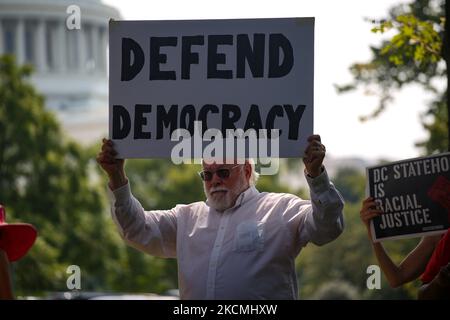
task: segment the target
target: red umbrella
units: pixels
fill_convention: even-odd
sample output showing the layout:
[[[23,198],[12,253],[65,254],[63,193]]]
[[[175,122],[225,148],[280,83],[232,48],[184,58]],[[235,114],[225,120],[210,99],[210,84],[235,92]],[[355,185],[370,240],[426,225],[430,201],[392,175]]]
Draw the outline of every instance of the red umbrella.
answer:
[[[34,243],[37,236],[37,231],[34,226],[30,224],[22,223],[14,223],[10,224],[6,223],[6,213],[4,207],[0,204],[0,249],[6,252],[7,255],[10,262],[18,260],[25,255]]]

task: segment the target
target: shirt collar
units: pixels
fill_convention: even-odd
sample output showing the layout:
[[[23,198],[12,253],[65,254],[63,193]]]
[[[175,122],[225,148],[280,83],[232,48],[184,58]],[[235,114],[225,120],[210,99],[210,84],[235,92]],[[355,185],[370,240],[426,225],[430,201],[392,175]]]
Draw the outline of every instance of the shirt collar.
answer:
[[[256,186],[250,186],[250,187],[241,193],[236,200],[235,205],[231,208],[236,208],[247,202],[252,198],[260,192],[254,187]]]

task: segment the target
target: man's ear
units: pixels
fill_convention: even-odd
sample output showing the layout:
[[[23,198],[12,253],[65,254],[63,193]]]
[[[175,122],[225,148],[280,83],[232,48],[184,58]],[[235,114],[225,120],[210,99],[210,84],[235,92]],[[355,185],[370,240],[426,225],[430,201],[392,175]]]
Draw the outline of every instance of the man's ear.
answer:
[[[244,165],[245,177],[246,175],[246,179],[248,182],[251,176],[252,170],[250,163],[247,160]]]

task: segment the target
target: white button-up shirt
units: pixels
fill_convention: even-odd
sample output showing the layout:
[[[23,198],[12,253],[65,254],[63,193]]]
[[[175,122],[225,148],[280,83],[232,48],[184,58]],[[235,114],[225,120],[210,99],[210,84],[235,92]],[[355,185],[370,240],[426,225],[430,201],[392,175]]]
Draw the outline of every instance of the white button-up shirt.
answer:
[[[295,259],[302,248],[309,242],[319,245],[332,241],[342,233],[344,224],[342,211],[344,203],[341,196],[329,181],[325,170],[321,175],[313,179],[306,177],[310,187],[311,201],[302,199],[292,194],[259,192],[255,187],[251,187],[240,194],[234,206],[221,213],[209,206],[207,201],[179,205],[169,210],[157,210],[145,211],[131,193],[129,184],[113,191],[113,199],[112,214],[122,236],[130,245],[149,254],[162,257],[177,258],[180,295],[181,299],[297,299],[298,293],[295,265]]]

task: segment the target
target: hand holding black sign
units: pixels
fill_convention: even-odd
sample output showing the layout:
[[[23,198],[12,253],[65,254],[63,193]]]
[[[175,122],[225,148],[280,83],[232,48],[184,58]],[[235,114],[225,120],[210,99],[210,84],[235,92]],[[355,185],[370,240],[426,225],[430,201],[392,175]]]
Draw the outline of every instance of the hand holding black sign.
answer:
[[[370,222],[371,222],[373,218],[380,216],[383,212],[377,205],[374,198],[372,197],[368,197],[363,201],[363,205],[360,214],[361,219],[370,233]]]
[[[375,242],[388,239],[423,236],[442,233],[449,227],[450,203],[450,153],[406,160],[369,168],[367,170],[368,193],[372,198],[364,203],[361,213],[361,218],[366,222],[371,221],[371,233]]]

